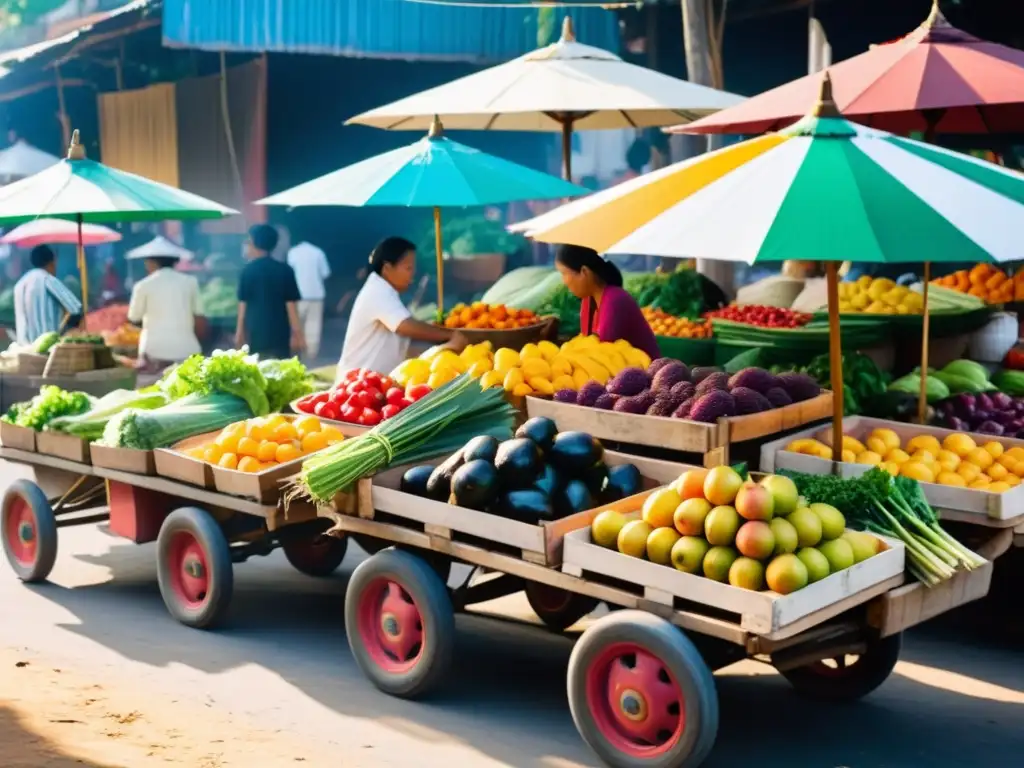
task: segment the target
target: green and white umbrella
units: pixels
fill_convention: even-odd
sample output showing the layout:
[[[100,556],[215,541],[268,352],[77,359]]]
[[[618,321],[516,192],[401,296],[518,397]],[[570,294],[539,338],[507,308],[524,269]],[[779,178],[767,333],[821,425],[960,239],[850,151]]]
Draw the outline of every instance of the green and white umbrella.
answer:
[[[824,74],[820,102],[805,118],[786,130],[759,137],[644,175],[511,227],[539,241],[588,246],[602,253],[724,260],[751,264],[796,259],[828,262],[833,389],[836,394],[835,431],[841,428],[842,410],[836,265],[844,261],[901,263],[920,262],[1008,261],[1024,259],[1024,175],[975,158],[852,123],[841,117],[832,98],[828,74]],[[927,283],[925,279],[925,335],[927,340]]]
[[[82,284],[83,312],[88,307],[87,274],[81,238],[81,225],[86,223],[103,224],[121,222],[216,219],[238,212],[194,194],[86,159],[77,129],[73,135],[67,158],[34,175],[0,189],[0,226],[23,223],[42,217],[72,220],[79,224],[78,261]]]

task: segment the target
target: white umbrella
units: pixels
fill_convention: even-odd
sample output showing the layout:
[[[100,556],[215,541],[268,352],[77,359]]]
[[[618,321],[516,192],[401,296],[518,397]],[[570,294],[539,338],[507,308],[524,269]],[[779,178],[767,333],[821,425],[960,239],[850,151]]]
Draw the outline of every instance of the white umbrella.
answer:
[[[572,130],[641,128],[687,123],[743,101],[743,97],[679,79],[624,61],[613,53],[576,42],[570,18],[566,17],[560,41],[515,59],[350,118],[347,124],[359,124],[392,130],[427,130],[436,114],[448,130],[560,131],[563,136],[563,160],[567,179],[571,154],[570,142]]]
[[[0,151],[0,178],[21,178],[31,176],[48,168],[59,162],[60,158],[38,149],[19,139],[10,147]]]
[[[130,251],[126,255],[127,259],[139,259],[173,257],[186,261],[193,259],[193,253],[162,236],[158,236],[149,242]]]

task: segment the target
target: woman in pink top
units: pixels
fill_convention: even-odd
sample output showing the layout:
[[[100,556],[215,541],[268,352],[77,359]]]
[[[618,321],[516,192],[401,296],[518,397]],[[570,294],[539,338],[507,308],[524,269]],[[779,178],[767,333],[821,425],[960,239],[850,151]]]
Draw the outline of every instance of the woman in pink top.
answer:
[[[612,342],[623,339],[655,359],[661,356],[654,334],[634,299],[623,288],[623,278],[618,268],[591,249],[573,245],[560,245],[554,261],[568,290],[582,300],[580,320],[582,335],[596,334],[602,341]]]

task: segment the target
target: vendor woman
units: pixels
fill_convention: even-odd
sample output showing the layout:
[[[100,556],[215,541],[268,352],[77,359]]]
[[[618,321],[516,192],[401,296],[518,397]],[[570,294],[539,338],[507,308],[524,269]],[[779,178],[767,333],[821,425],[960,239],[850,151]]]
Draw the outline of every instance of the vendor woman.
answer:
[[[400,237],[389,237],[379,243],[370,254],[368,275],[352,306],[338,368],[339,377],[351,369],[364,368],[386,374],[406,359],[410,340],[445,345],[460,352],[468,342],[462,333],[416,320],[399,296],[413,284],[416,272],[416,252],[414,244]]]
[[[139,360],[146,368],[161,369],[202,351],[196,332],[196,323],[201,314],[198,283],[195,278],[175,269],[182,254],[174,244],[164,240],[166,247],[162,252],[159,248],[150,248],[144,258],[147,276],[133,286],[128,313],[129,322],[142,328],[139,344]],[[151,246],[164,239],[158,238]]]
[[[634,347],[642,350],[653,359],[661,356],[653,332],[635,300],[624,290],[622,274],[617,267],[591,249],[573,245],[562,245],[557,249],[555,262],[564,283],[570,292],[582,300],[580,319],[582,335],[596,334],[602,341],[612,342],[623,339]]]

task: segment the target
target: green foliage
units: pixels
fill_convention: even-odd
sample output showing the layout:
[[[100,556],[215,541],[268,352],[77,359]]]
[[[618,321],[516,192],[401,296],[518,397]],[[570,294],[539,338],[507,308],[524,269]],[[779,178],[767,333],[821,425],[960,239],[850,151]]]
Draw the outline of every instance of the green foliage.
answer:
[[[266,393],[271,412],[277,412],[296,399],[313,391],[313,385],[312,378],[304,365],[296,357],[284,360],[264,360],[259,363],[259,369],[266,381]]]
[[[206,395],[217,392],[233,395],[242,399],[256,416],[267,415],[271,410],[267,394],[267,381],[260,369],[257,356],[248,354],[247,347],[240,350],[216,351],[208,358],[198,355],[192,356],[168,373],[161,382],[162,389],[174,400],[193,394]]]
[[[80,392],[69,392],[52,385],[41,386],[40,393],[29,402],[16,404],[4,415],[3,420],[16,425],[39,431],[53,420],[59,417],[84,413],[91,407],[91,399],[87,394]]]
[[[0,24],[10,27],[30,25],[36,23],[39,19],[64,5],[67,0],[0,0]]]

